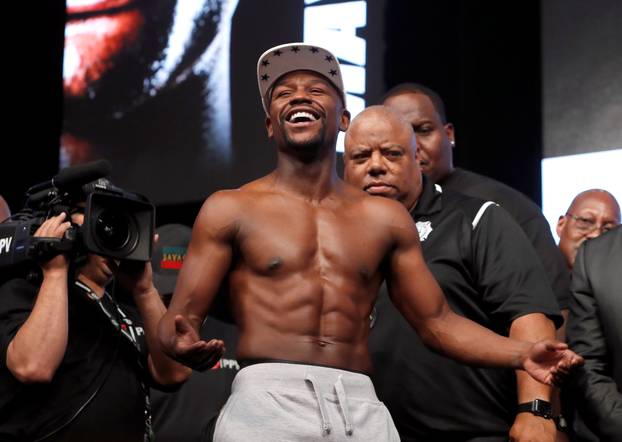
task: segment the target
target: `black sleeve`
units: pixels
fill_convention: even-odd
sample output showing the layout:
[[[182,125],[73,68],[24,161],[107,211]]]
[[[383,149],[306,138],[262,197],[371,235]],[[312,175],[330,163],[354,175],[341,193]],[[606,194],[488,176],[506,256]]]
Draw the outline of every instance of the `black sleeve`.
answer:
[[[509,330],[509,324],[520,316],[532,313],[542,313],[548,316],[558,328],[563,322],[558,306],[543,268],[532,246],[519,226],[504,209],[491,203],[485,210],[478,223],[473,227],[472,246],[474,263],[477,272],[478,290],[494,322]]]
[[[597,301],[594,297],[589,275],[585,264],[585,245],[578,250],[573,271],[572,286],[572,296],[569,307],[569,317],[567,329],[567,340],[571,348],[585,358],[585,365],[579,368],[573,378],[572,389],[576,397],[575,403],[584,421],[590,429],[600,436],[601,440],[614,441],[622,441],[622,395],[611,375],[612,369],[606,341],[599,317]]]
[[[542,214],[539,215],[522,224],[521,226],[534,248],[541,261],[558,303],[561,309],[567,309],[570,298],[570,276],[560,250],[554,240],[548,223]]]
[[[16,278],[5,282],[0,288],[0,357],[2,357],[2,364],[6,364],[6,355],[8,346],[11,341],[19,329],[29,316],[32,310],[38,290],[37,288],[25,280]]]

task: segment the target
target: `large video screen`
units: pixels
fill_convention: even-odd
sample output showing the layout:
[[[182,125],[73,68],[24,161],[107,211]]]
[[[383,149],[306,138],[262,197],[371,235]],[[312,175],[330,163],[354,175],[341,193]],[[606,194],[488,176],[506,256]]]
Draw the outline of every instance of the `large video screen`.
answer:
[[[170,204],[199,201],[218,189],[235,187],[269,172],[274,166],[274,149],[267,138],[264,116],[257,87],[256,63],[259,56],[272,46],[295,41],[303,41],[323,46],[334,52],[341,62],[349,109],[355,114],[382,91],[382,47],[383,5],[361,1],[278,0],[267,2],[244,0],[68,0],[63,69],[64,91],[64,120],[61,141],[61,168],[106,157],[113,165],[111,179],[116,185],[144,194],[157,204]]]
[[[615,0],[603,0],[586,7],[586,2],[579,0],[551,0],[542,3],[543,67],[543,100],[544,158],[542,162],[542,200],[544,213],[552,227],[553,235],[557,238],[555,229],[559,216],[565,214],[574,197],[582,191],[594,188],[601,188],[610,192],[622,204],[622,179],[620,175],[622,160],[622,59],[619,55],[622,38],[622,29],[619,25],[619,18],[622,14],[622,2]]]

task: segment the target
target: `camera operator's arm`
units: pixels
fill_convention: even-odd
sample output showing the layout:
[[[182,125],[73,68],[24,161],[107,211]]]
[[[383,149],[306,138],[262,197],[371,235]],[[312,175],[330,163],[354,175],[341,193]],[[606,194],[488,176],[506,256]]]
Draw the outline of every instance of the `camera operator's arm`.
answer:
[[[135,262],[126,261],[121,263],[115,274],[118,281],[132,294],[142,320],[149,353],[148,362],[150,373],[154,381],[161,385],[172,385],[179,384],[185,381],[191,373],[191,369],[173,360],[163,353],[157,335],[157,329],[159,321],[166,314],[166,309],[152,281],[152,270],[151,263]]]
[[[64,255],[59,255],[42,264],[43,276],[43,281],[40,287],[31,313],[10,342],[7,349],[6,363],[9,370],[18,380],[24,383],[45,382],[51,381],[64,356],[67,344],[68,334],[68,289],[67,285],[68,271],[68,261]],[[38,237],[53,237],[60,238],[70,226],[70,222],[65,222],[66,215],[63,213],[44,222],[34,234]]]

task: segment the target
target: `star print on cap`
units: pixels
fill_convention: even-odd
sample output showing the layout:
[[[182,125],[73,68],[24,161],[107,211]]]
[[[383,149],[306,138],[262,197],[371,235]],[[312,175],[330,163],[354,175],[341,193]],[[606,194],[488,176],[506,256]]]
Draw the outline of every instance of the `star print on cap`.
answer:
[[[268,115],[269,104],[267,94],[274,83],[282,76],[290,72],[298,70],[307,70],[315,72],[327,78],[336,88],[339,92],[345,105],[345,94],[340,67],[336,57],[329,51],[318,46],[301,43],[289,43],[274,47],[264,52],[259,59],[257,65],[257,72],[258,84],[264,110]]]

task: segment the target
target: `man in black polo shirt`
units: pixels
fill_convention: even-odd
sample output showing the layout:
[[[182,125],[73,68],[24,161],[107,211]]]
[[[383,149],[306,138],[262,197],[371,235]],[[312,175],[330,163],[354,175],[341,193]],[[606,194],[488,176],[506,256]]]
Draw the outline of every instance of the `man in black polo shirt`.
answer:
[[[503,209],[494,203],[443,190],[421,174],[416,158],[415,136],[409,125],[387,107],[376,106],[367,109],[354,120],[346,136],[345,177],[347,181],[371,194],[399,200],[410,210],[418,228],[425,260],[455,311],[498,333],[529,341],[555,337],[555,324],[562,324],[559,309],[537,256],[523,232]],[[370,346],[375,369],[374,384],[392,414],[403,441],[506,441],[510,435],[517,440],[555,441],[555,425],[549,414],[550,389],[510,370],[471,368],[430,352],[391,303],[385,291],[378,299],[376,324],[371,333]]]
[[[155,342],[157,324],[165,309],[152,282],[150,264],[121,262],[89,253],[83,261],[60,254],[41,264],[41,281],[29,271],[11,278],[3,273],[0,288],[0,435],[1,441],[120,441],[135,442],[151,440],[152,434],[149,384],[174,384],[187,376],[188,369],[165,356]],[[61,238],[70,227],[68,214],[62,213],[45,221],[34,234],[38,237]],[[108,291],[113,277],[127,293],[121,295],[121,290]],[[85,216],[80,212],[71,214],[72,222],[81,225]]]
[[[566,317],[570,293],[568,273],[565,269],[564,260],[557,247],[551,233],[550,226],[537,205],[523,194],[504,184],[488,177],[453,166],[453,149],[455,145],[454,126],[447,121],[443,100],[437,93],[423,85],[411,83],[405,83],[394,87],[385,94],[383,104],[393,109],[412,125],[417,138],[421,171],[445,189],[489,201],[494,201],[506,210],[523,230],[535,249],[543,265],[561,309]],[[563,340],[563,333],[557,337]]]

